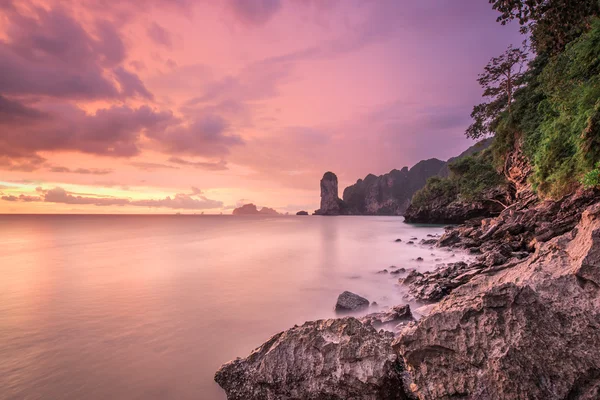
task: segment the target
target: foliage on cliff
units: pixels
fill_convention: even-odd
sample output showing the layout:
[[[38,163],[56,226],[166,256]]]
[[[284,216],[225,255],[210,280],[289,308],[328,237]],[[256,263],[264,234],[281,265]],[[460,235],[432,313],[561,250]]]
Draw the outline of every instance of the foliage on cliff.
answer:
[[[504,170],[510,154],[518,142],[533,170],[530,180],[534,189],[542,197],[559,198],[571,192],[581,184],[588,182],[595,165],[600,159],[600,19],[600,0],[488,0],[499,13],[498,22],[504,24],[514,21],[519,23],[532,44],[518,50],[511,47],[502,56],[493,58],[478,79],[487,102],[475,106],[472,116],[474,121],[466,132],[466,136],[476,138],[489,134],[496,136],[492,151],[494,164],[498,170]],[[522,72],[521,65],[526,50],[530,51],[527,71]]]
[[[425,187],[415,193],[412,200],[412,205],[417,208],[435,203],[442,204],[448,204],[456,200],[464,200],[469,201],[480,200],[484,192],[488,189],[501,185],[504,181],[503,175],[497,172],[492,163],[492,154],[488,149],[476,154],[460,158],[449,164],[450,173],[449,177],[435,177],[429,178]]]

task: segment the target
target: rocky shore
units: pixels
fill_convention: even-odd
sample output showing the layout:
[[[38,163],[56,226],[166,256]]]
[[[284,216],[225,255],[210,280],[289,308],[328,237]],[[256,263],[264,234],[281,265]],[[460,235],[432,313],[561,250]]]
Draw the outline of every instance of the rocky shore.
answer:
[[[231,399],[445,399],[461,397],[467,399],[600,399],[600,192],[589,190],[575,193],[558,201],[539,201],[529,196],[521,196],[493,218],[474,218],[461,225],[447,228],[442,237],[422,239],[420,245],[468,251],[474,257],[472,262],[439,263],[435,269],[425,273],[409,270],[398,274],[400,284],[408,289],[410,300],[424,305],[415,322],[409,306],[402,305],[357,319],[351,317],[311,322],[276,335],[246,358],[233,361],[221,367],[215,378]]]

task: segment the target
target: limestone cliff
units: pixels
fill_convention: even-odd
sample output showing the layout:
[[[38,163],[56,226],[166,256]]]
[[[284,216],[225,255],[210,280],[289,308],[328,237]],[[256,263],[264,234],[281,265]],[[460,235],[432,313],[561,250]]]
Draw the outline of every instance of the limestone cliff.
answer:
[[[338,195],[338,180],[336,175],[331,172],[326,172],[320,182],[321,200],[320,205],[320,209],[315,211],[315,215],[335,215],[346,214],[346,208],[343,202]]]
[[[348,187],[344,190],[343,199],[349,214],[362,215],[401,215],[406,209],[414,192],[424,186],[428,178],[438,174],[441,168],[445,165],[444,161],[433,158],[428,160],[421,161],[409,170],[406,166],[401,170],[395,170],[380,176],[369,174],[364,179],[359,179],[355,184]]]

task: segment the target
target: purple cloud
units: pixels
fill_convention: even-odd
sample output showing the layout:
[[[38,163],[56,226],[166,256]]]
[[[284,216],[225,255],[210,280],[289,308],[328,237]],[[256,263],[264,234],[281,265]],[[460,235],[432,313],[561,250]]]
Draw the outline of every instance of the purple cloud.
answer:
[[[229,5],[235,16],[236,16],[243,22],[250,25],[261,25],[267,22],[281,7],[281,0],[254,0],[250,1],[246,0],[229,0]]]
[[[100,21],[95,24],[94,30],[95,36],[90,35],[74,17],[65,9],[57,7],[48,10],[34,6],[26,16],[11,8],[0,9],[0,14],[10,24],[5,31],[7,36],[5,40],[0,40],[0,92],[6,95],[38,95],[69,99],[112,99],[139,95],[151,99],[152,97],[136,75],[118,67],[126,58],[125,46],[116,27],[110,21]],[[106,72],[105,68],[115,68],[114,74],[122,88],[121,92]]]
[[[147,33],[151,40],[160,45],[170,48],[172,47],[172,41],[170,33],[160,25],[153,21],[148,28]]]
[[[227,170],[228,169],[226,161],[222,160],[218,162],[213,162],[191,161],[187,160],[177,157],[170,157],[167,161],[172,163],[187,166],[191,166],[195,168],[213,171]]]
[[[226,121],[221,117],[212,115],[208,115],[197,119],[189,125],[182,125],[171,128],[163,132],[149,132],[148,136],[158,141],[163,148],[168,152],[174,154],[185,154],[212,157],[221,156],[228,154],[230,147],[243,144],[243,140],[237,135],[226,133],[229,127]]]

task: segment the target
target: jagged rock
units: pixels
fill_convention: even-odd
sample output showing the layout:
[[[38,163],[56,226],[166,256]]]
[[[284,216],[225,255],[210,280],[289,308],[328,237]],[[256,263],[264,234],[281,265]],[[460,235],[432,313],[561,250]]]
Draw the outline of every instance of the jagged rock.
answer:
[[[377,328],[383,325],[391,323],[396,323],[400,321],[407,321],[414,320],[409,305],[405,305],[393,306],[390,310],[381,312],[373,313],[367,315],[358,319],[363,323],[372,325]]]
[[[390,332],[378,332],[372,327],[364,324],[353,318],[344,318],[309,322],[280,333],[274,336],[244,359],[237,359],[222,366],[215,375],[215,380],[226,392],[229,400],[278,400],[282,399],[333,400],[400,400],[407,399],[403,389],[403,368],[390,345],[394,335]]]
[[[505,399],[600,399],[600,288],[597,283],[598,259],[600,252],[600,205],[595,205],[584,212],[575,230],[536,245],[535,255],[522,261],[500,266],[494,272],[477,275],[466,284],[457,288],[425,318],[409,329],[405,329],[394,344],[396,351],[403,357],[414,382],[413,387],[420,398],[431,400],[455,398],[500,400]]]
[[[320,182],[321,196],[320,209],[314,212],[318,215],[338,215],[346,213],[345,206],[342,200],[338,196],[338,180],[336,175],[331,172],[326,172]]]
[[[404,285],[408,285],[419,279],[423,277],[423,274],[420,273],[415,270],[411,270],[408,275],[404,278],[399,279],[399,283]]]
[[[358,295],[348,291],[344,291],[343,293],[339,295],[336,303],[335,310],[338,312],[343,312],[358,311],[364,309],[368,307],[370,303],[367,299]]]
[[[427,179],[432,176],[437,175],[446,162],[435,159],[421,161],[414,166],[410,170],[406,167],[401,170],[394,169],[387,174],[377,176],[370,174],[363,179],[359,179],[355,184],[346,188],[343,193],[343,200],[351,214],[366,215],[402,215],[408,206],[414,193],[425,185]]]

